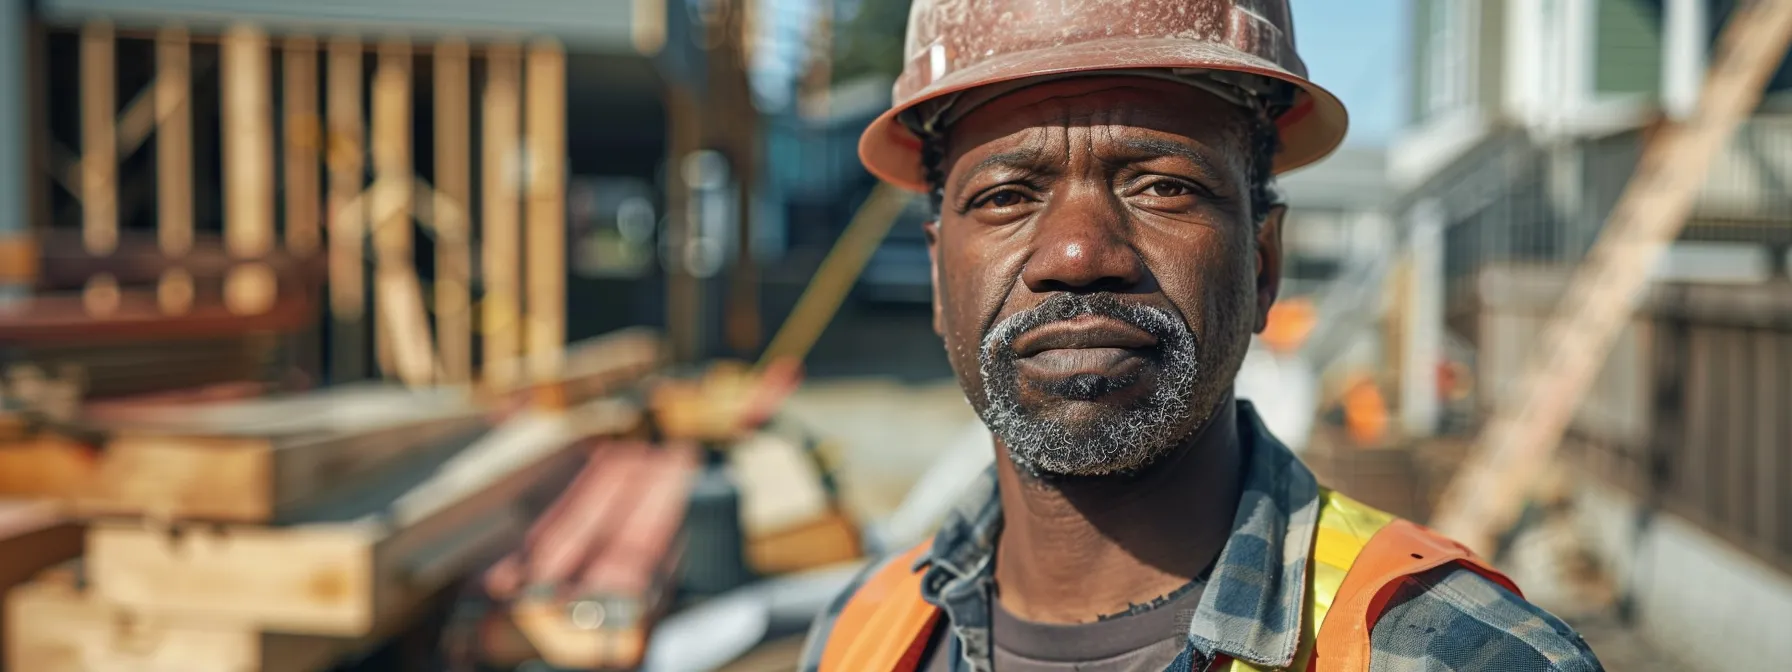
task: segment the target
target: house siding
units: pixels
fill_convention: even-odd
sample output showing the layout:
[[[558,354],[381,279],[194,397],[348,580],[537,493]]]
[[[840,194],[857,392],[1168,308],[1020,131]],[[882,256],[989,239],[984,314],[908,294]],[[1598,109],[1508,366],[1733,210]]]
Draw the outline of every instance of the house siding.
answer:
[[[1663,32],[1663,0],[1597,0],[1595,31],[1594,89],[1600,94],[1653,94],[1659,92],[1662,78]]]
[[[1429,38],[1430,15],[1437,0],[1414,0],[1411,4],[1410,28],[1411,32],[1410,41],[1412,52],[1410,76],[1411,94],[1409,98],[1409,116],[1415,125],[1421,124],[1429,119],[1426,102],[1429,97],[1429,89],[1425,75],[1428,72],[1432,49]]]

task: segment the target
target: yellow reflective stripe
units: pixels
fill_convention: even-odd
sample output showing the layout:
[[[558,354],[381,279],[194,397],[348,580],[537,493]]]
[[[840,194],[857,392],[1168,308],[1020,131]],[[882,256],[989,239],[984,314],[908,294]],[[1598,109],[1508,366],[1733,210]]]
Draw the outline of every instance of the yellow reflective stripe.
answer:
[[[1307,591],[1308,603],[1303,615],[1302,639],[1293,664],[1287,670],[1303,672],[1307,669],[1316,635],[1350,568],[1370,539],[1396,518],[1329,489],[1322,488],[1320,494],[1321,505],[1310,566],[1310,580]],[[1218,672],[1271,672],[1245,662],[1234,660],[1219,668]]]
[[[1332,604],[1346,574],[1370,539],[1385,526],[1394,520],[1393,516],[1370,507],[1329,489],[1321,489],[1322,501],[1314,550],[1313,587],[1311,594],[1311,607],[1313,632],[1317,632]]]

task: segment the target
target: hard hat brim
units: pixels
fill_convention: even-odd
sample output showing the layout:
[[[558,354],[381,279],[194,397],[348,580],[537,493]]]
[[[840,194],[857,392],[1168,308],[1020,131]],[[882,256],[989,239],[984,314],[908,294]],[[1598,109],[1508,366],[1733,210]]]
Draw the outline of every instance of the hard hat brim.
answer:
[[[986,85],[1047,76],[1122,69],[1209,69],[1252,74],[1286,81],[1299,89],[1293,107],[1276,119],[1282,146],[1275,159],[1274,172],[1279,175],[1324,159],[1342,143],[1348,128],[1348,112],[1334,94],[1303,77],[1268,61],[1224,45],[1175,38],[1115,38],[996,56],[959,71],[944,74],[874,120],[860,138],[859,158],[870,173],[902,189],[924,193],[927,189],[921,158],[921,140],[897,118],[903,112],[929,100]]]

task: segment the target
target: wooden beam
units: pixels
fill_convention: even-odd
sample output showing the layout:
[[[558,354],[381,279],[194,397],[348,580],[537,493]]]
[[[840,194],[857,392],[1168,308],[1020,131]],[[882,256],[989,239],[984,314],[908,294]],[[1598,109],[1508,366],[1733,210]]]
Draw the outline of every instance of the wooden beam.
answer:
[[[376,273],[376,303],[381,324],[385,325],[387,340],[393,359],[393,371],[406,385],[417,387],[433,384],[437,360],[431,339],[426,308],[417,276],[407,269],[383,269]]]
[[[664,338],[654,329],[635,326],[569,345],[564,365],[553,378],[542,381],[530,381],[507,387],[486,386],[486,391],[494,398],[508,398],[513,403],[526,404],[531,402],[538,408],[560,410],[582,405],[603,396],[617,393],[624,387],[639,380],[665,363],[667,350]]]
[[[379,61],[372,87],[374,187],[371,198],[376,274],[407,272],[412,266],[411,180],[414,172],[411,162],[411,50],[408,42],[396,38],[383,41],[379,48]],[[392,353],[391,328],[384,310],[374,314],[376,360],[382,373],[395,375],[397,365]]]
[[[525,415],[511,419],[495,431],[447,457],[420,464],[390,482],[407,487],[360,504],[318,514],[315,521],[278,528],[242,527],[185,527],[175,535],[130,523],[96,523],[88,535],[88,564],[96,596],[150,616],[220,619],[296,634],[360,637],[402,617],[419,601],[476,564],[483,555],[513,543],[521,531],[518,503],[551,488],[563,487],[583,454],[578,442],[592,431],[620,432],[638,422],[638,412],[614,401],[584,410],[586,419],[608,418],[609,427],[580,427],[568,416]]]
[[[285,39],[283,52],[285,192],[286,215],[285,228],[287,249],[293,254],[307,256],[316,252],[321,242],[319,151],[322,137],[317,98],[318,90],[317,72],[318,50],[316,39],[308,36],[296,36]]]
[[[679,168],[690,154],[700,149],[702,140],[702,115],[693,92],[677,84],[666,86],[666,103],[668,132],[666,161],[667,189],[667,236],[672,250],[666,272],[666,325],[675,360],[681,362],[694,362],[701,347],[702,316],[700,310],[702,290],[701,283],[690,272],[684,252],[695,231],[696,223],[691,217],[693,210],[693,188],[685,180]]]
[[[82,530],[77,522],[64,516],[58,507],[49,502],[39,501],[0,501],[0,594],[47,568],[75,557],[82,551]],[[21,670],[29,669],[15,666],[8,669]]]
[[[364,201],[360,197],[364,182],[364,146],[365,126],[362,114],[363,46],[357,38],[334,38],[329,44],[326,155],[329,170],[328,219],[330,304],[333,320],[331,375],[337,381],[362,375],[366,367],[366,344],[363,330],[365,278],[363,253],[366,224]]]
[[[156,131],[158,238],[163,253],[170,257],[185,255],[191,248],[193,241],[193,205],[192,128],[189,37],[182,28],[168,28],[158,32],[156,46],[158,72],[153,95],[159,123]]]
[[[504,388],[516,382],[519,372],[513,365],[521,354],[521,238],[518,170],[521,115],[520,51],[514,46],[501,44],[489,48],[486,85],[483,93],[482,192],[483,197],[482,274],[484,290],[481,306],[483,345],[483,374],[486,382]]]
[[[567,581],[552,585],[553,591],[531,590],[511,607],[512,620],[544,660],[558,667],[582,669],[627,669],[639,666],[646,649],[647,634],[668,603],[669,575],[678,555],[675,541],[682,524],[695,469],[696,451],[692,444],[673,445],[648,454],[629,477],[627,493],[602,522],[600,543],[578,549],[583,555]]]
[[[12,614],[5,637],[8,669],[42,672],[92,672],[96,670],[133,670],[141,672],[230,671],[251,672],[302,672],[327,668],[337,657],[352,652],[353,640],[287,635],[264,635],[249,627],[188,622],[177,619],[139,618],[127,610],[99,601],[70,582],[58,578],[21,585],[6,597],[7,611]]]
[[[553,377],[563,362],[566,333],[565,204],[566,169],[565,96],[566,85],[564,52],[558,42],[544,40],[531,45],[527,66],[528,144],[531,163],[527,209],[528,333],[528,358],[532,378],[543,380]]]
[[[88,485],[69,496],[76,509],[87,515],[145,516],[160,520],[200,520],[241,523],[278,523],[302,516],[305,510],[381,477],[397,464],[442,443],[482,431],[488,424],[476,408],[457,395],[422,397],[411,391],[372,387],[349,386],[305,395],[186,406],[176,413],[167,404],[154,420],[155,406],[112,421],[120,427],[95,459]]]
[[[829,324],[866,265],[911,197],[888,184],[879,184],[863,204],[821,264],[790,314],[765,350],[760,361],[761,368],[778,358],[789,358],[799,362],[803,360]]]
[[[228,299],[228,278],[222,292],[217,287],[206,287],[204,292],[196,291],[187,310],[172,315],[165,311],[157,288],[137,288],[121,287],[107,314],[98,319],[89,313],[81,293],[38,295],[21,300],[10,308],[6,320],[0,322],[0,342],[17,345],[124,343],[159,338],[191,338],[209,335],[239,335],[258,332],[289,332],[314,321],[315,301],[292,274],[264,263],[246,263],[232,269],[238,273],[247,268],[250,276],[270,269],[274,276],[254,278],[275,293],[272,307],[258,312],[244,312],[241,297]],[[277,279],[280,273],[289,273],[285,280]]]
[[[436,330],[444,382],[465,383],[472,379],[471,253],[470,242],[472,223],[464,217],[473,200],[470,172],[470,74],[468,46],[464,40],[450,39],[438,44],[435,51],[435,206],[433,210],[436,236],[435,302]]]
[[[116,83],[115,40],[111,23],[96,21],[83,26],[80,41],[81,118],[82,122],[82,175],[80,190],[83,214],[83,233],[86,249],[95,254],[107,254],[115,248],[118,232],[117,190]]]
[[[227,30],[221,54],[222,69],[225,227],[226,248],[236,258],[259,259],[272,252],[274,244],[274,161],[271,60],[267,37],[255,27],[237,26]],[[273,308],[277,289],[273,271],[265,266],[245,266],[234,269],[226,281],[226,305],[236,314],[253,315]]]

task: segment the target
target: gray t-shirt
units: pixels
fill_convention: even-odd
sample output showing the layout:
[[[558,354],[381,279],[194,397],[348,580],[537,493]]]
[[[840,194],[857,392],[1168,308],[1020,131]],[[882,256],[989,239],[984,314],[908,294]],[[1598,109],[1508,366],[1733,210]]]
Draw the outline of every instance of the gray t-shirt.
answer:
[[[1128,613],[1085,624],[1064,625],[1028,622],[1008,612],[998,599],[992,604],[992,634],[995,669],[1000,672],[1162,672],[1180,655],[1186,645],[1189,624],[1200,601],[1205,581],[1196,581],[1149,606],[1141,605]],[[951,672],[949,630],[943,626],[936,631],[927,658],[926,672]]]

